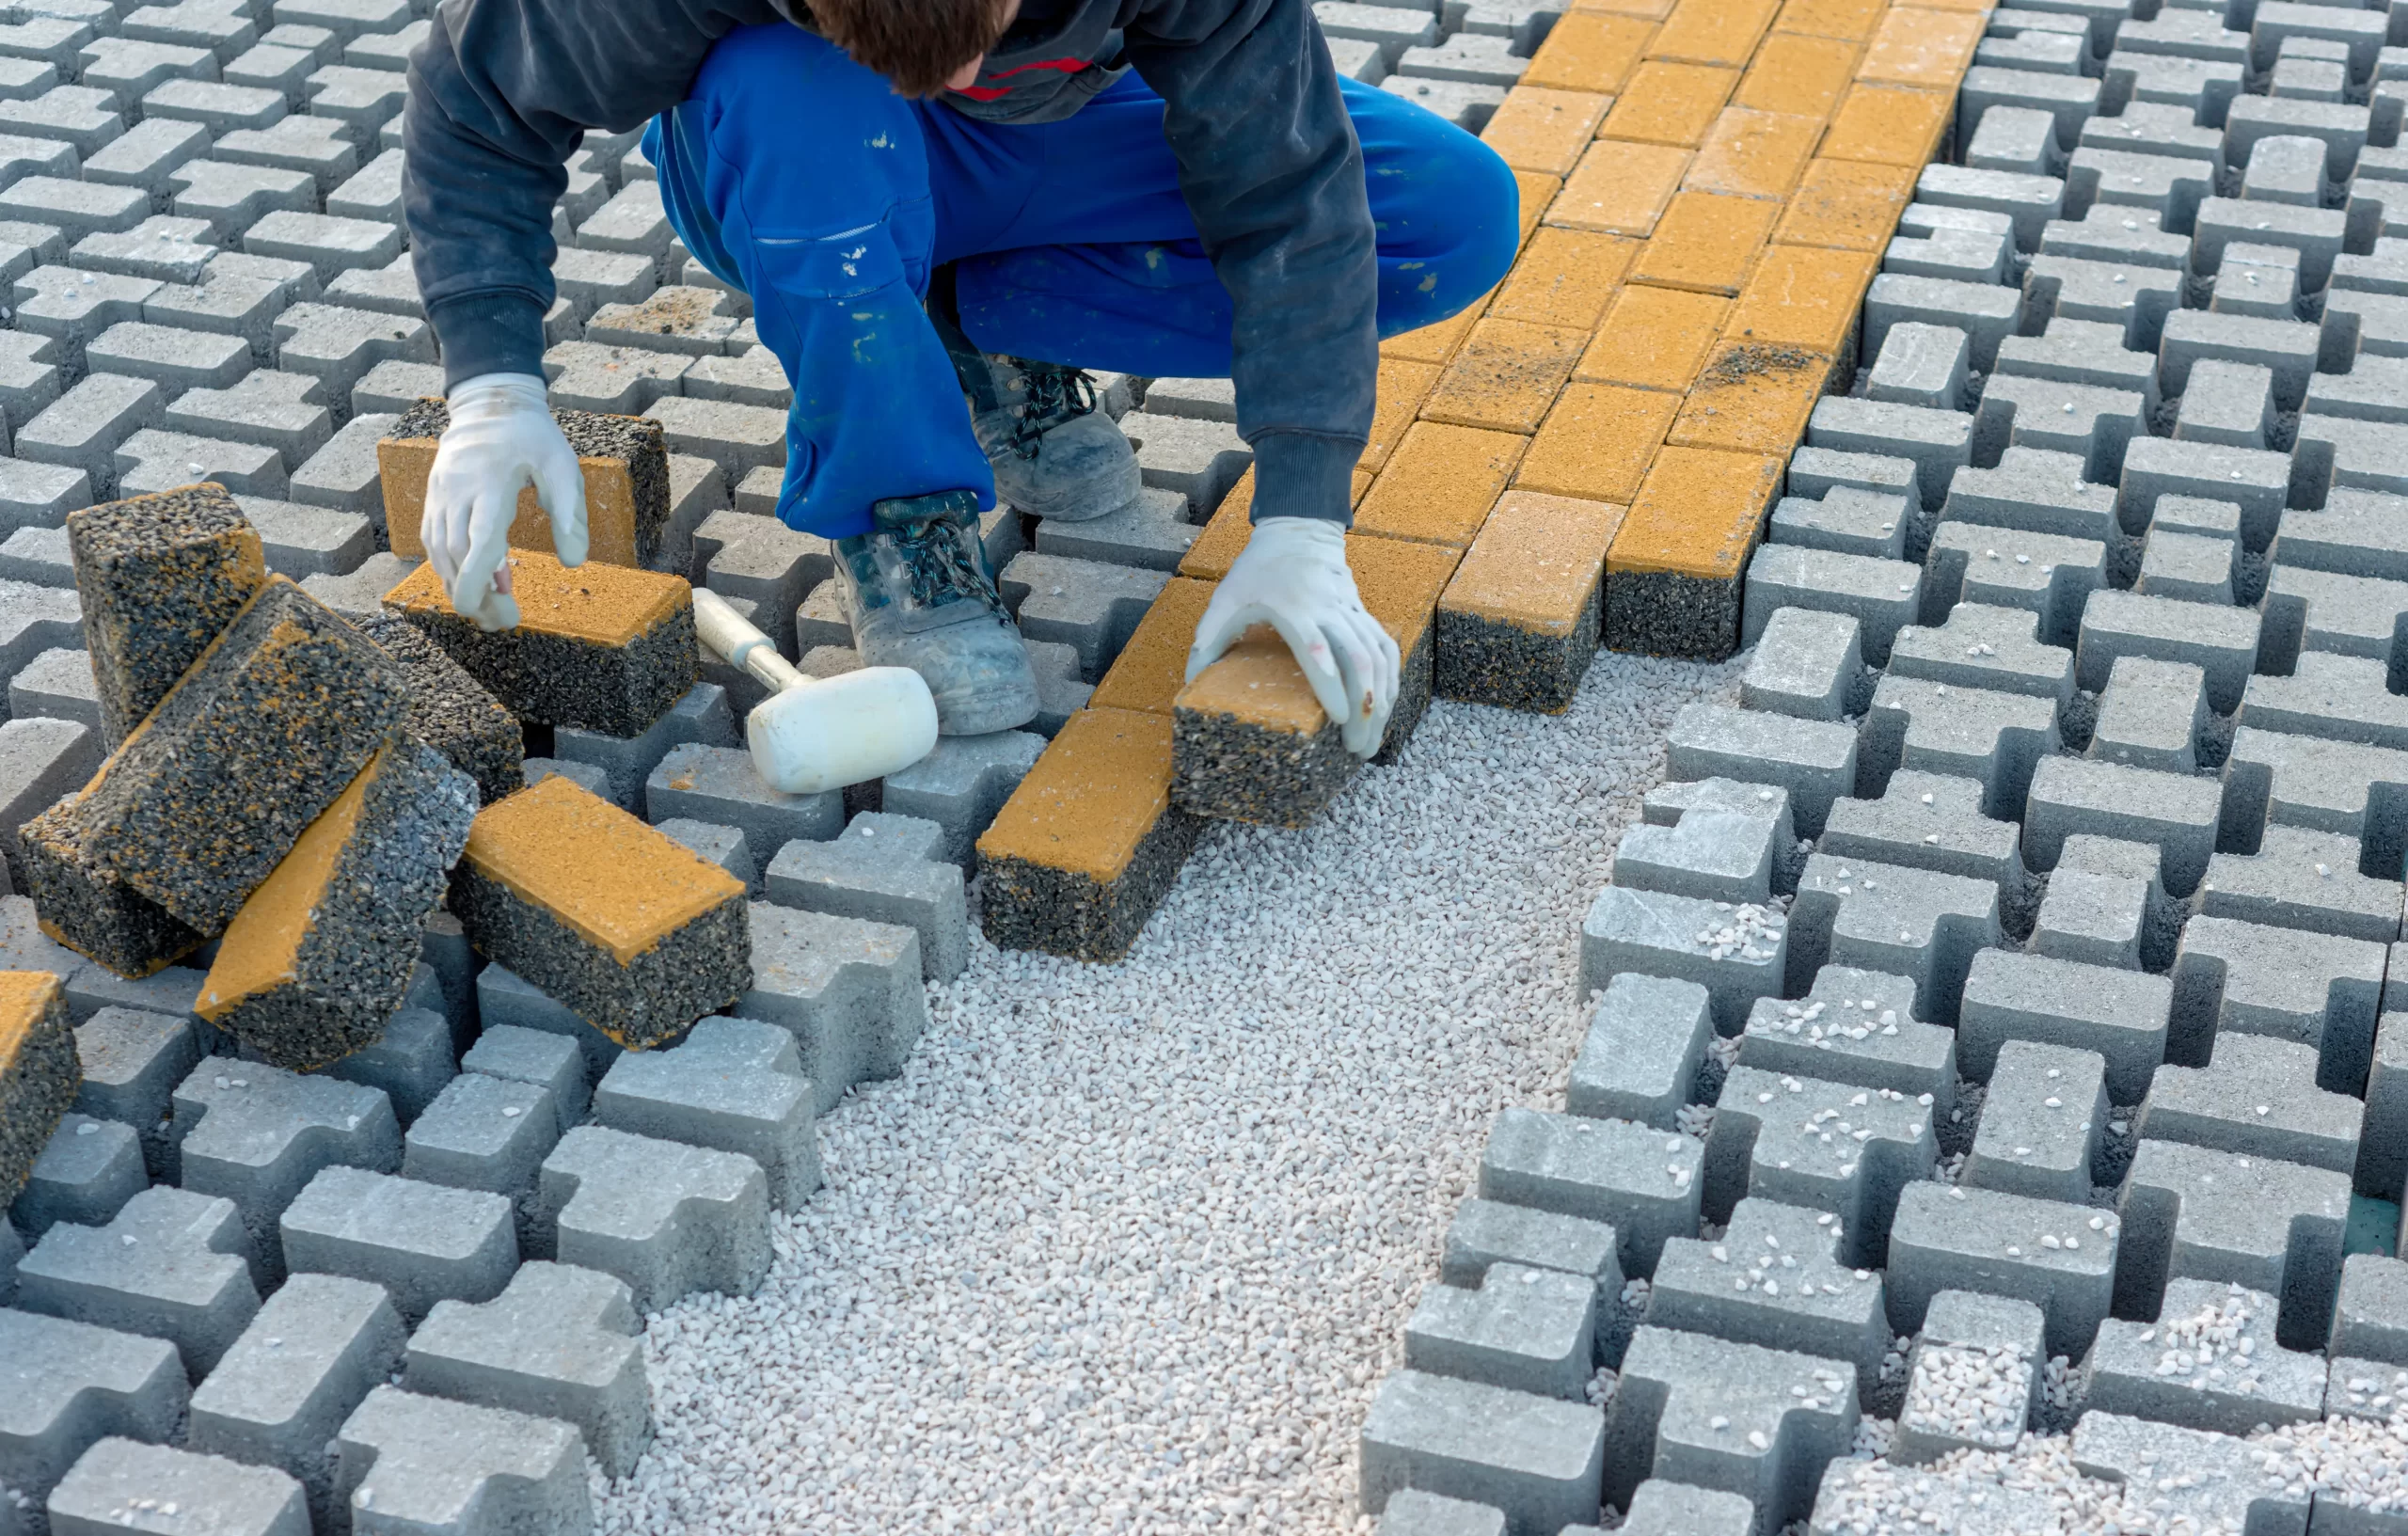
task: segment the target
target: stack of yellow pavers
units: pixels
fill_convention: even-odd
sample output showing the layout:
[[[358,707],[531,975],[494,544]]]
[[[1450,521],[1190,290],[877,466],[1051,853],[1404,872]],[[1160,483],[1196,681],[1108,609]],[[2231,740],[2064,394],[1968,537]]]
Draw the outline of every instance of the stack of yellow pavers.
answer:
[[[1990,6],[1961,0],[1574,0],[1484,133],[1521,185],[1522,251],[1507,280],[1458,317],[1383,345],[1376,420],[1357,473],[1351,559],[1370,607],[1405,654],[1405,685],[1383,755],[1398,750],[1432,694],[1513,707],[1561,710],[1599,646],[1712,659],[1736,648],[1744,571],[1815,401],[1851,375],[1861,303],[1920,172],[1940,149]],[[1198,615],[1246,537],[1250,478],[1225,501],[1090,702],[1063,730],[981,842],[987,930],[999,942],[1108,960],[1125,953],[1192,846],[1203,816],[1295,825],[1310,817],[1353,770],[1292,662],[1263,634],[1189,684],[1182,668]]]

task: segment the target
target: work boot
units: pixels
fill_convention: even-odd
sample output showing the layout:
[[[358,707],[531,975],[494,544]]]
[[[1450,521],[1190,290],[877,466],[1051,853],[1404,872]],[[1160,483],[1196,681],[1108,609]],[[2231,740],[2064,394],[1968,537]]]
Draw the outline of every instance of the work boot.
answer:
[[[1099,517],[1135,500],[1143,485],[1133,446],[1113,420],[1099,410],[1091,380],[1082,370],[999,355],[980,354],[975,367],[959,370],[974,383],[976,371],[987,374],[988,388],[971,390],[974,431],[992,467],[999,499],[1036,515],[1071,523]]]
[[[942,735],[971,736],[1015,728],[1034,719],[1038,707],[1037,685],[1022,637],[1002,600],[978,531],[976,497],[967,490],[878,501],[872,507],[873,531],[835,541],[836,565],[844,588],[847,614],[863,666],[906,666],[921,674],[934,697]]]
[[[1067,522],[1097,518],[1134,501],[1143,486],[1132,445],[1110,418],[1099,412],[1091,379],[1081,369],[981,352],[963,330],[958,314],[956,268],[946,263],[933,271],[926,310],[948,356],[971,409],[974,435],[990,463],[998,499],[1024,512]]]

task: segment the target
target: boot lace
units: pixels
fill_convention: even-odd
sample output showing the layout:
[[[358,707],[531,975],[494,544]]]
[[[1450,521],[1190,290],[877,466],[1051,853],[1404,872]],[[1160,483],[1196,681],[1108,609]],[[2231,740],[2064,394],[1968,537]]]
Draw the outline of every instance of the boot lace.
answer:
[[[1099,404],[1091,375],[1086,371],[1063,365],[1014,358],[1025,381],[1025,398],[1013,429],[1011,447],[1024,460],[1038,456],[1039,437],[1054,427],[1093,412]]]
[[[912,605],[930,610],[956,599],[975,600],[997,613],[1005,612],[999,593],[965,546],[976,534],[954,518],[941,515],[914,521],[894,531],[894,545],[901,559]]]

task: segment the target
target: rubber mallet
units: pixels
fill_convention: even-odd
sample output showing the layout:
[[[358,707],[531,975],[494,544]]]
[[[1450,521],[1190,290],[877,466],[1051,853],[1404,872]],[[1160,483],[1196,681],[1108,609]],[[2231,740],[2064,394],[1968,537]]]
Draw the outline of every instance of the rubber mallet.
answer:
[[[752,709],[747,720],[748,742],[755,770],[768,786],[789,794],[812,794],[879,778],[916,764],[933,751],[939,736],[939,719],[930,690],[917,673],[901,667],[867,667],[826,680],[808,678],[784,658],[766,636],[712,591],[697,586],[692,597],[698,637],[711,651],[768,687],[771,695]]]

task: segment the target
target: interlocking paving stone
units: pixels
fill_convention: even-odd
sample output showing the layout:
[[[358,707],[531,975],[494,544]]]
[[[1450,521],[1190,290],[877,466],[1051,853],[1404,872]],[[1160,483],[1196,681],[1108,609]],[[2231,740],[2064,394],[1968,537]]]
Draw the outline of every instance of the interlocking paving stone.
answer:
[[[34,1501],[43,1500],[90,1446],[112,1434],[155,1443],[170,1439],[184,1416],[190,1390],[175,1348],[166,1341],[16,1309],[0,1309],[0,1381],[9,1389],[0,1396],[0,1483]]]
[[[1942,1116],[1953,1107],[1956,1078],[1954,1033],[1913,1017],[1913,982],[1907,977],[1829,964],[1815,973],[1812,988],[1797,1002],[1763,997],[1750,1009],[1741,1037],[1739,1065],[1776,1074],[1795,1074],[1908,1096]]]
[[[1616,1231],[1623,1272],[1636,1276],[1651,1274],[1666,1239],[1695,1232],[1703,1190],[1703,1147],[1696,1141],[1629,1123],[1508,1108],[1494,1123],[1481,1166],[1480,1192],[1483,1197],[1606,1223]]]
[[[545,1161],[539,1184],[538,1257],[611,1274],[629,1284],[638,1311],[657,1311],[697,1289],[749,1296],[766,1277],[770,1260],[768,1184],[759,1165],[744,1155],[674,1144],[595,1126],[582,1126],[569,1132]]]
[[[17,1306],[28,1310],[166,1339],[177,1348],[191,1377],[200,1378],[215,1366],[260,1307],[250,1239],[232,1201],[157,1185],[134,1196],[105,1227],[55,1226],[35,1245],[19,1266]]]
[[[1852,1266],[1843,1255],[1843,1223],[1827,1212],[1752,1196],[1737,1203],[1720,1240],[1669,1240],[1653,1279],[1647,1316],[1650,1324],[1706,1334],[1734,1341],[1797,1350],[1852,1363],[1861,1393],[1875,1389],[1890,1338],[1878,1275]]]
[[[2202,1065],[2210,1041],[2233,1032],[2270,1036],[2308,1045],[2319,1052],[2318,1084],[2333,1091],[2356,1093],[2366,1078],[2384,980],[2384,947],[2366,941],[2270,927],[2212,916],[2197,916],[2186,924],[2171,974],[2174,990],[2168,1059]]]
[[[2279,1297],[2278,1338],[2287,1348],[2308,1349],[2322,1341],[2329,1329],[2341,1259],[2342,1227],[2350,1205],[2350,1181],[2347,1174],[2162,1140],[2141,1140],[2117,1205],[2125,1229],[2115,1281],[2116,1310],[2143,1316],[2156,1306],[2170,1277],[2237,1283]]]
[[[336,1504],[352,1509],[355,1529],[370,1526],[387,1531],[498,1528],[543,1536],[571,1536],[593,1526],[581,1434],[568,1423],[407,1392],[379,1384],[342,1424],[335,1438]]]
[[[1624,1504],[1640,1481],[1651,1478],[1744,1495],[1760,1510],[1760,1525],[1776,1525],[1805,1516],[1825,1465],[1845,1453],[1856,1427],[1858,1409],[1847,1362],[1642,1325],[1626,1354],[1605,1430],[1606,1497]]]
[[[2104,1085],[2105,1060],[2099,1053],[2025,1039],[2009,1039],[1999,1047],[1991,1069],[1979,1124],[1959,1178],[1967,1187],[1993,1189],[2077,1205],[2088,1199],[2107,1131],[2109,1105]]]
[[[2104,1061],[2108,1094],[2117,1103],[2138,1102],[2165,1054],[2175,987],[2165,977],[2003,950],[1987,950],[1974,958],[1966,976],[1957,1037],[1960,1066],[1975,1081],[1988,1081],[2003,1047],[2010,1040],[2030,1040],[2097,1053]]]
[[[1847,1238],[1843,1257],[1851,1263],[1875,1264],[1902,1188],[1928,1174],[1938,1153],[1932,1108],[1894,1088],[1871,1088],[1770,1071],[1742,1064],[1729,1070],[1705,1148],[1703,1211],[1708,1219],[1726,1218],[1744,1196],[1822,1211],[1833,1216]]]
[[[1595,1514],[1604,1476],[1604,1415],[1595,1407],[1415,1370],[1402,1370],[1386,1378],[1373,1400],[1362,1430],[1362,1507],[1374,1515],[1408,1488],[1492,1507],[1505,1512],[1509,1529],[1558,1528]]]
[[[2007,1450],[2020,1438],[2039,1399],[2045,1320],[2039,1308],[2029,1302],[1960,1291],[1944,1291],[1933,1298],[1909,1360],[1908,1384],[1890,1456],[1902,1463],[1930,1462],[1958,1448]]]
[[[653,1436],[641,1334],[643,1321],[625,1282],[594,1271],[537,1260],[521,1268],[499,1296],[481,1306],[454,1300],[439,1303],[408,1342],[403,1383],[409,1390],[576,1424],[607,1476],[626,1476]]]
[[[1892,1228],[1886,1278],[1891,1325],[1902,1333],[1918,1332],[1934,1299],[1949,1291],[1969,1291],[2030,1302],[2044,1312],[2047,1352],[2080,1358],[2109,1311],[2115,1286],[2121,1225],[2118,1216],[2087,1207],[1923,1180],[1904,1190]]]
[[[1960,876],[1817,853],[1808,860],[1792,910],[1788,964],[1792,977],[1801,981],[1827,961],[1910,977],[1916,988],[1916,1012],[1937,1023],[1955,1024],[1959,994],[1975,953],[1998,942],[2000,897],[1996,885]]]
[[[293,1275],[265,1302],[240,1338],[193,1394],[188,1443],[194,1450],[279,1469],[300,1481],[312,1517],[323,1525],[333,1517],[334,1433],[361,1400],[399,1364],[406,1331],[380,1286],[339,1275],[305,1274]]]

